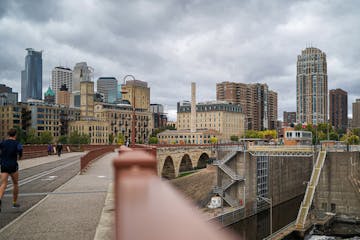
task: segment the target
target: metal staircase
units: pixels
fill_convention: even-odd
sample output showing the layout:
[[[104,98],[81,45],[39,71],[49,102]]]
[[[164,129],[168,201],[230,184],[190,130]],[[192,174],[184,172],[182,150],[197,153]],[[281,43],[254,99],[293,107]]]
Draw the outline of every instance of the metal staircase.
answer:
[[[308,213],[311,206],[315,191],[316,187],[318,183],[321,172],[326,156],[326,151],[320,151],[317,158],[315,165],[313,168],[312,174],[305,193],[304,199],[301,204],[295,225],[296,229],[300,230],[304,228]]]
[[[230,152],[226,154],[222,160],[220,160],[214,161],[214,165],[222,165],[229,161],[229,160],[235,156],[237,152],[235,150],[234,152]]]
[[[225,191],[236,182],[235,180],[231,180],[228,182],[223,183],[223,185],[221,186],[216,186],[213,188],[213,192],[216,194],[218,194],[222,196]]]
[[[237,151],[232,151],[228,153],[220,160],[215,161],[212,163],[220,168],[224,173],[230,177],[229,181],[225,181],[221,183],[220,182],[221,186],[218,186],[214,187],[213,191],[215,194],[219,194],[223,199],[226,202],[231,206],[234,207],[238,206],[238,205],[237,201],[233,199],[230,195],[226,193],[227,188],[228,189],[234,184],[238,181],[244,181],[244,178],[237,174],[233,169],[229,167],[229,166],[225,164],[234,157],[237,153]]]
[[[223,199],[231,206],[236,206],[238,205],[236,200],[233,199],[230,195],[225,193],[225,196],[224,194]]]
[[[229,176],[230,176],[230,178],[237,181],[242,180],[244,179],[239,175],[235,173],[233,169],[232,169],[228,166],[225,164],[221,164],[223,165],[219,165],[219,168]]]

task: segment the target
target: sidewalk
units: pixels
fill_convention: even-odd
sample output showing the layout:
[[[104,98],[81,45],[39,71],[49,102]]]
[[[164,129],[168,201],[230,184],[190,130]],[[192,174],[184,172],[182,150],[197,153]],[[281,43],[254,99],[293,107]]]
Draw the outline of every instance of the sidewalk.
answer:
[[[77,175],[54,192],[46,197],[14,221],[0,230],[0,239],[68,239],[81,240],[94,239],[96,233],[97,239],[112,239],[112,232],[111,228],[113,219],[112,186],[113,176],[112,161],[118,154],[114,152],[104,156],[91,164],[87,171],[81,175]],[[23,167],[30,167],[31,163],[24,163],[29,160],[24,160]],[[106,199],[107,206],[103,207]],[[107,194],[109,189],[111,194]]]
[[[86,152],[72,152],[68,153],[64,152],[59,158],[59,156],[55,154],[53,155],[49,155],[44,157],[40,157],[36,158],[26,159],[18,161],[20,171],[21,170],[26,169],[32,167],[43,164],[55,161],[62,159],[71,157],[76,156],[82,156],[86,154]]]

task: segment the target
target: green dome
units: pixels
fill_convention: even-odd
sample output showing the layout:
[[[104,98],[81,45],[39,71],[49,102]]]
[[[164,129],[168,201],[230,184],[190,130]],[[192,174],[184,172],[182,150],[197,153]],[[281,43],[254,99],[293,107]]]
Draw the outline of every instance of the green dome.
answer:
[[[55,96],[55,94],[51,88],[49,87],[51,86],[49,86],[47,91],[46,91],[44,95],[47,96]]]

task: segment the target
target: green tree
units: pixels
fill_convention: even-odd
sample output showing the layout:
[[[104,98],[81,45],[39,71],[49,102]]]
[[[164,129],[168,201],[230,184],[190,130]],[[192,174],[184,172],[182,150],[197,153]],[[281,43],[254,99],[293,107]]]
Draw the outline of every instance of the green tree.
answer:
[[[80,144],[89,144],[91,143],[91,139],[89,134],[81,134],[79,138],[80,142]]]
[[[354,128],[353,130],[352,128],[352,133],[357,136],[360,137],[360,128]]]
[[[149,140],[149,144],[158,144],[158,138],[156,137],[150,137]]]
[[[40,138],[40,143],[43,144],[47,144],[52,143],[53,139],[53,137],[51,133],[52,132],[46,131],[42,132],[41,131]]]
[[[58,141],[59,142],[62,144],[67,144],[68,142],[68,137],[65,135],[61,135],[63,136],[59,136]]]
[[[274,139],[275,139],[277,134],[276,131],[277,130],[266,130],[261,132],[263,132],[263,134],[264,137],[262,137],[269,140]]]
[[[343,140],[346,144],[351,145],[359,144],[359,138],[360,140],[359,136],[355,135],[351,132],[348,132],[350,133],[344,135],[341,139],[342,142]]]
[[[216,137],[211,137],[210,139],[210,143],[213,144],[217,143],[218,142],[218,138]]]
[[[302,124],[297,124],[294,128],[295,131],[299,131],[302,130]]]
[[[329,139],[332,140],[333,140],[337,141],[339,138],[339,136],[337,132],[331,132],[329,135]]]
[[[233,141],[237,142],[239,139],[239,137],[235,135],[231,135],[233,136],[230,136],[230,140]]]
[[[125,138],[123,134],[121,133],[120,132],[117,136],[117,144],[122,145],[124,145],[125,141]]]
[[[253,130],[250,130],[246,131],[245,137],[248,138],[259,138],[259,135],[257,131]]]
[[[80,144],[80,134],[76,131],[72,132],[71,132],[68,140],[70,144]]]
[[[347,139],[349,145],[358,145],[360,141],[359,138],[360,140],[359,136],[355,135],[351,135],[348,139],[348,141]]]
[[[31,128],[28,132],[27,134],[26,141],[27,144],[38,144],[40,143],[40,139],[37,134],[35,129],[33,128]]]
[[[26,132],[18,126],[15,127],[15,128],[17,132],[16,137],[16,138],[21,144],[25,144],[26,142]]]

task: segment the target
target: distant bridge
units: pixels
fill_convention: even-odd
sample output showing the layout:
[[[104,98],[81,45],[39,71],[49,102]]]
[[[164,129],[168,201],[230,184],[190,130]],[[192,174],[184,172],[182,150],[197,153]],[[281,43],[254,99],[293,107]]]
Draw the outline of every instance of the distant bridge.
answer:
[[[158,175],[164,178],[172,179],[178,176],[182,172],[200,168],[205,168],[210,158],[215,158],[215,150],[214,145],[156,145],[156,155],[158,171]]]

